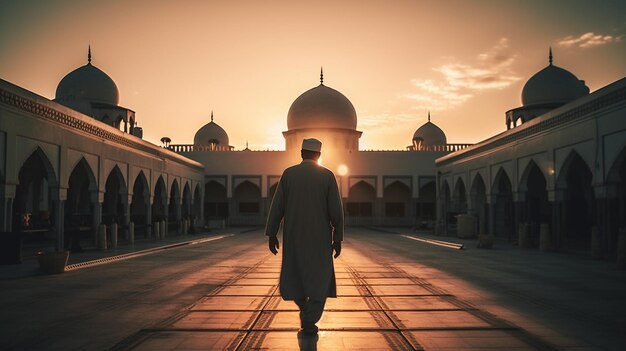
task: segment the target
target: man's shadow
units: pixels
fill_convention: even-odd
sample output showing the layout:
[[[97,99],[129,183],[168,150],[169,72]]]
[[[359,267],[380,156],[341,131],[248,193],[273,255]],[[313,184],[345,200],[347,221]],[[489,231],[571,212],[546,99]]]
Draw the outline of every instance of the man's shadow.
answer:
[[[319,339],[319,337],[317,334],[313,335],[309,335],[305,334],[301,331],[297,333],[298,344],[301,351],[317,351],[317,343]]]

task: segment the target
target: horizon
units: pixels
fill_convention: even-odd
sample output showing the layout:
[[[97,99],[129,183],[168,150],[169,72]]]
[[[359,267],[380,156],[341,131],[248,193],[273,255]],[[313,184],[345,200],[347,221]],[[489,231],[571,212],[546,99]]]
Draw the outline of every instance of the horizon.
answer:
[[[50,2],[27,1],[16,3],[1,0],[0,25],[0,77],[52,100],[58,83],[66,74],[87,63],[87,46],[91,45],[93,65],[107,73],[118,85],[121,106],[134,110],[146,140],[160,146],[159,138],[169,136],[174,144],[191,144],[196,131],[209,121],[213,110],[216,123],[226,130],[235,149],[284,150],[287,113],[292,102],[301,94],[319,84],[320,65],[324,67],[324,84],[344,94],[353,103],[358,115],[357,129],[364,132],[360,142],[360,150],[402,150],[410,144],[413,132],[426,122],[430,110],[433,122],[445,132],[450,143],[475,143],[506,130],[504,112],[520,106],[521,88],[530,77],[548,65],[548,47],[553,47],[555,65],[570,71],[594,91],[626,76],[626,48],[624,43],[626,3],[606,1],[599,6],[581,1],[547,3],[536,1],[521,3],[478,1],[471,4],[456,1],[441,3],[402,1],[384,5],[374,2],[345,2],[308,5],[276,1],[260,4],[253,2],[187,2],[179,6],[163,3],[150,7],[146,1],[85,4],[78,1]]]

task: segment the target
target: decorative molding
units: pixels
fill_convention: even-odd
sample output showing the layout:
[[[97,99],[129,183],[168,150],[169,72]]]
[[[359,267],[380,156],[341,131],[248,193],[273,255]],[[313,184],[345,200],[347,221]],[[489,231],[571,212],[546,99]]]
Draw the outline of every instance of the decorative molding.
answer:
[[[49,107],[37,102],[4,89],[0,88],[0,103],[19,109],[51,122],[60,124],[105,140],[153,154],[158,151],[141,143],[121,135],[114,133],[96,125],[92,124]],[[194,161],[181,159],[183,157],[174,153],[176,161],[185,162],[188,166],[205,169]],[[168,155],[162,154],[157,156],[167,157],[171,159],[173,155]]]
[[[598,98],[546,119],[542,121],[538,121],[540,117],[524,124],[517,128],[513,128],[507,131],[510,133],[494,140],[480,143],[456,153],[447,155],[436,161],[436,166],[443,166],[467,157],[517,141],[558,126],[587,116],[591,113],[616,104],[622,101],[626,100],[626,88],[622,88]],[[539,122],[532,124],[535,121]]]

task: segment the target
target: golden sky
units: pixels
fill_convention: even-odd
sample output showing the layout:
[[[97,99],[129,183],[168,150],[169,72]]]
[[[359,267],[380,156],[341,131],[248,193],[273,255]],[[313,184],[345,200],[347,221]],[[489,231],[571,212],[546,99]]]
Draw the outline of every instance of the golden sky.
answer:
[[[303,92],[319,84],[319,67],[324,66],[324,83],[348,96],[357,110],[361,149],[403,149],[410,144],[413,132],[426,121],[427,111],[432,111],[432,121],[444,130],[450,143],[476,142],[505,130],[505,111],[520,106],[520,92],[526,80],[548,64],[548,47],[554,48],[554,63],[584,80],[592,91],[626,76],[626,2],[622,1],[420,1],[416,0],[396,1],[275,1],[207,0],[203,1],[125,0],[98,1],[0,0],[0,78],[52,99],[59,81],[70,71],[87,63],[87,45],[92,45],[93,64],[113,78],[120,92],[120,105],[135,111],[139,125],[144,128],[144,138],[159,145],[161,136],[169,136],[174,144],[192,143],[195,132],[209,121],[213,109],[216,122],[228,132],[231,145],[240,150],[248,140],[251,149],[285,149],[281,132],[287,130],[286,117],[291,103]]]

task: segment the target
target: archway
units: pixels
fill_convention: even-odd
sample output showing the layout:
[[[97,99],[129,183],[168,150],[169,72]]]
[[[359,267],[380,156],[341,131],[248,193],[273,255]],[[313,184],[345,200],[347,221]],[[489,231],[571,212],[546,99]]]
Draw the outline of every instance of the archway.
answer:
[[[441,186],[441,193],[440,197],[443,202],[441,213],[441,218],[444,222],[445,229],[444,230],[447,235],[450,231],[454,229],[455,230],[454,226],[456,225],[456,220],[452,212],[451,195],[450,187],[447,180],[443,180]]]
[[[17,185],[13,208],[12,230],[28,233],[24,238],[24,245],[35,244],[39,247],[55,244],[56,238],[49,232],[54,224],[55,213],[59,210],[53,207],[53,196],[52,191],[58,184],[54,170],[49,160],[41,149],[37,148],[25,161],[20,168],[18,175],[19,184]]]
[[[346,210],[347,224],[354,225],[368,225],[372,224],[373,211],[374,203],[376,199],[376,192],[373,186],[364,181],[359,181],[349,189],[348,198],[346,202]]]
[[[458,178],[457,182],[456,182],[453,194],[454,205],[454,211],[458,214],[463,214],[467,213],[467,201],[466,188],[464,183],[462,179]]]
[[[80,243],[81,238],[96,229],[92,227],[93,221],[93,206],[91,200],[92,195],[97,189],[97,184],[92,171],[85,159],[83,157],[76,165],[70,174],[68,185],[67,197],[65,204],[64,212],[65,246],[73,251],[82,251]]]
[[[190,188],[188,183],[185,183],[183,190],[182,197],[182,206],[181,213],[183,218],[190,218],[190,217],[192,213],[192,197]]]
[[[417,225],[418,227],[433,228],[436,217],[436,181],[434,180],[420,186],[419,193],[416,205],[416,213]]]
[[[515,229],[515,219],[512,190],[512,184],[509,177],[502,167],[497,172],[492,190],[492,194],[495,200],[493,213],[494,217],[494,236],[502,238],[506,238],[510,240],[514,239]]]
[[[218,220],[220,221],[228,218],[229,214],[228,199],[226,189],[223,185],[215,181],[210,181],[205,184],[204,209],[204,217],[205,221]]]
[[[167,213],[168,215],[167,206],[167,192],[166,188],[165,183],[162,176],[159,176],[155,186],[152,208],[152,218],[153,222],[159,222],[167,219]]]
[[[233,196],[238,216],[235,224],[245,225],[260,224],[261,206],[261,192],[258,186],[251,182],[246,180],[241,183],[234,189]]]
[[[175,179],[172,183],[169,196],[169,201],[167,214],[168,222],[168,230],[178,228],[178,223],[181,218],[180,191],[177,179]]]
[[[127,188],[122,174],[117,164],[110,172],[106,180],[104,198],[102,210],[103,214],[102,222],[106,224],[115,223],[122,224],[126,223],[125,221],[124,204],[128,201],[125,199],[127,192]]]
[[[595,203],[595,199],[592,186],[592,174],[588,166],[578,153],[572,152],[566,161],[560,174],[559,185],[565,185],[564,194],[564,220],[565,230],[563,240],[563,246],[574,248],[589,248],[591,240],[591,227],[596,223]]]
[[[395,181],[383,189],[383,198],[385,219],[384,224],[391,225],[406,225],[411,224],[412,219],[410,214],[411,196],[411,189],[405,184],[399,181]]]
[[[486,187],[483,179],[481,175],[477,174],[474,179],[471,186],[470,191],[470,200],[472,204],[472,208],[478,220],[479,233],[483,234],[487,233],[487,210],[486,191]]]
[[[552,213],[552,209],[548,200],[548,196],[546,188],[546,180],[544,175],[534,161],[531,161],[525,170],[522,175],[522,179],[520,183],[520,193],[525,195],[525,201],[523,207],[522,220],[530,225],[530,234],[533,241],[537,243],[539,239],[539,230],[541,224],[547,224],[551,223]]]
[[[202,201],[200,184],[196,184],[195,189],[194,187],[193,202],[192,215],[192,219],[191,224],[195,227],[202,223],[199,222],[202,212],[201,207],[202,209]]]
[[[143,171],[140,171],[133,184],[133,189],[132,202],[130,206],[131,221],[135,224],[135,235],[142,234],[147,237],[149,234],[147,230],[150,219],[149,220],[147,211],[149,204],[149,185]]]

